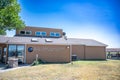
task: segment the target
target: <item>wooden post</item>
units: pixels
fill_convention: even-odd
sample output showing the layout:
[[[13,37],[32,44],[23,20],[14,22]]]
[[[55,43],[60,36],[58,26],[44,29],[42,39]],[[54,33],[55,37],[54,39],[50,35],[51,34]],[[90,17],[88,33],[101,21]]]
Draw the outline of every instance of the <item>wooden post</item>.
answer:
[[[38,61],[38,54],[36,54],[36,61]]]

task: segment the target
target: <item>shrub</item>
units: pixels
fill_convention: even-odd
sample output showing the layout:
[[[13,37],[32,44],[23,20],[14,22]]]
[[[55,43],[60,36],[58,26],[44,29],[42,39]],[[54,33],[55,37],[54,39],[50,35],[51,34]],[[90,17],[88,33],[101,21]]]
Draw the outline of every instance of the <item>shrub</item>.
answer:
[[[33,62],[31,65],[31,66],[40,65],[38,64],[43,64],[44,62],[40,59],[34,61]]]

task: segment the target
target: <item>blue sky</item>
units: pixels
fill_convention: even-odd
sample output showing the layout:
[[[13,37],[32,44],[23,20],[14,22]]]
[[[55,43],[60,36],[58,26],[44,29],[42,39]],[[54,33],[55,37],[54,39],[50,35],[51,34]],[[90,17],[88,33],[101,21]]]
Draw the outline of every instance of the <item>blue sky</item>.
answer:
[[[109,45],[108,47],[116,47],[120,48],[120,8],[119,4],[120,2],[119,0],[19,0],[20,6],[21,4],[21,9],[22,9],[20,14],[21,18],[25,21],[26,25],[31,26],[43,27],[56,28],[61,28],[66,32],[68,37],[77,38],[94,39]],[[14,31],[10,31],[12,32],[8,32],[8,36],[10,36],[14,35]]]

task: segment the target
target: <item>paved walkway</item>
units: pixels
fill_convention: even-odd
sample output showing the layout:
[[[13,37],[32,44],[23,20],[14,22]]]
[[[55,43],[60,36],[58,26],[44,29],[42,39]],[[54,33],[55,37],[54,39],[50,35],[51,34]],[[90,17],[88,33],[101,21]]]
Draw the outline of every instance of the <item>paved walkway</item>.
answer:
[[[0,73],[9,71],[18,69],[26,67],[30,67],[30,65],[26,64],[20,64],[18,67],[14,68],[6,68],[6,65],[1,63],[0,64]]]

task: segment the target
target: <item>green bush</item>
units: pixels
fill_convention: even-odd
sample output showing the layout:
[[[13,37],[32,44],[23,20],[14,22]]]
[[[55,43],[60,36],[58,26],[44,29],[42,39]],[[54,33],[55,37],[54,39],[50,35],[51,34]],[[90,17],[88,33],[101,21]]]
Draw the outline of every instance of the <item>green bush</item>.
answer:
[[[37,60],[35,60],[31,65],[33,66],[45,63],[41,60],[39,59]]]

